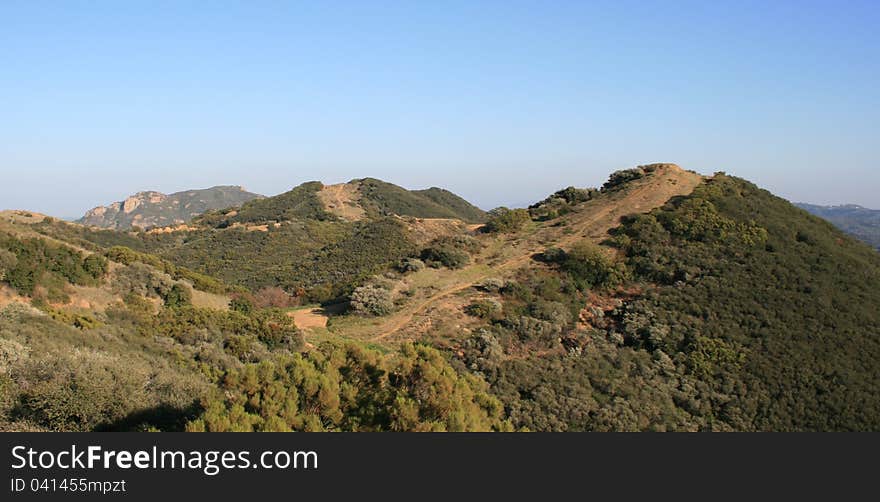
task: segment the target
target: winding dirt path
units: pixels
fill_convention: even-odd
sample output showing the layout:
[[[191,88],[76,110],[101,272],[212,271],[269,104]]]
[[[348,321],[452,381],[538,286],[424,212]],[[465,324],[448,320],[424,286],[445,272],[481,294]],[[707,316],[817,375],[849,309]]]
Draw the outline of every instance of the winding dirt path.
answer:
[[[604,201],[598,210],[591,214],[586,212],[586,219],[580,220],[585,213],[577,214],[568,228],[576,227],[577,231],[554,241],[555,246],[566,248],[583,239],[602,240],[610,229],[618,225],[621,217],[636,213],[645,213],[663,205],[672,197],[689,194],[702,182],[703,177],[697,174],[685,171],[675,166],[661,167],[652,175],[642,179],[641,184],[627,193],[619,201]],[[546,228],[540,230],[530,239],[534,244],[518,255],[492,267],[491,273],[483,274],[476,279],[470,278],[465,282],[450,285],[415,305],[395,314],[380,328],[380,332],[370,341],[380,341],[393,335],[411,323],[414,318],[436,303],[451,295],[469,288],[481,281],[500,272],[516,268],[529,262],[534,254],[543,251],[546,247],[541,233],[548,233]]]

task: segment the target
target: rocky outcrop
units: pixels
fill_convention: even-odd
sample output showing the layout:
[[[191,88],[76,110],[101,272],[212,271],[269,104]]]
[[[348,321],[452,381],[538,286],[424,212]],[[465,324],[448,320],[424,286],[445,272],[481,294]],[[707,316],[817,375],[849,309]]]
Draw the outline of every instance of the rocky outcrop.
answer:
[[[110,229],[127,230],[136,226],[144,229],[185,224],[195,217],[207,211],[239,206],[244,203],[263,196],[248,192],[239,186],[218,186],[207,189],[185,191],[168,195],[154,191],[139,192],[121,201],[105,206],[99,206],[87,212],[78,222],[84,225]]]

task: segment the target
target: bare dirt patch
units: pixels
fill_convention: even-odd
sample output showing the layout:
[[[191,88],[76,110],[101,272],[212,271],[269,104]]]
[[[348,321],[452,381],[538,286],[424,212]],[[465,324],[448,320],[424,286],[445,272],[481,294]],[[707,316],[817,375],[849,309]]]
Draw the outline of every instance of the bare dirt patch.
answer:
[[[458,219],[426,218],[400,217],[409,231],[409,236],[416,244],[423,245],[439,237],[456,235],[469,230],[469,226],[465,223]]]
[[[193,293],[192,302],[193,306],[203,308],[218,310],[228,310],[229,308],[230,297],[206,292],[193,289],[192,292]]]
[[[360,193],[357,186],[353,184],[342,183],[344,184],[326,185],[317,193],[319,199],[329,213],[333,214],[346,221],[357,221],[362,219],[366,216],[363,208],[359,205]]]
[[[122,298],[112,292],[109,287],[100,287],[70,286],[70,303],[66,306],[98,311],[104,311],[111,304],[121,301]]]
[[[331,315],[340,314],[347,309],[347,302],[344,302],[322,307],[308,307],[290,311],[287,315],[293,319],[296,326],[302,330],[307,330],[317,328],[326,328]]]
[[[181,224],[181,225],[161,227],[152,229],[146,232],[151,235],[158,234],[168,234],[176,232],[186,232],[190,231],[197,230],[196,228],[185,224]]]
[[[0,308],[4,307],[12,303],[20,303],[29,304],[29,300],[26,298],[17,294],[14,290],[4,285],[0,285]]]
[[[326,328],[329,318],[323,311],[321,308],[314,308],[310,309],[305,309],[289,312],[288,315],[292,318],[297,328],[304,330],[315,328]]]

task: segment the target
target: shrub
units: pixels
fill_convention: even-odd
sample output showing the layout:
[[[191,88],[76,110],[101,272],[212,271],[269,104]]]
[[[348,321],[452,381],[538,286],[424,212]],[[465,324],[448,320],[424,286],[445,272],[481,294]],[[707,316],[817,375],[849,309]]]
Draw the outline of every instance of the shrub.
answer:
[[[633,169],[620,170],[611,174],[607,182],[602,187],[602,191],[608,191],[622,186],[630,182],[641,178],[645,176],[645,171],[640,168],[631,168]]]
[[[570,310],[567,306],[560,302],[554,301],[540,300],[530,304],[530,312],[533,317],[551,322],[560,326],[565,326],[572,322],[572,314]]]
[[[202,416],[187,425],[189,431],[474,431],[509,430],[509,425],[502,420],[503,408],[499,401],[487,393],[485,383],[473,376],[456,372],[439,351],[428,347],[406,344],[393,358],[353,343],[326,343],[307,353],[232,369],[221,380],[222,392],[204,402]]]
[[[17,262],[16,255],[11,252],[4,249],[0,249],[0,280],[4,280],[6,272],[10,269],[14,267]]]
[[[52,295],[63,296],[62,292],[64,284],[70,284],[90,286],[96,285],[101,273],[101,262],[94,260],[84,259],[82,253],[69,247],[38,238],[20,238],[0,231],[0,249],[5,253],[0,258],[0,273],[3,273],[4,280],[20,293],[26,295],[32,295],[38,286],[43,286]]]
[[[389,290],[377,286],[367,285],[355,289],[351,296],[351,306],[354,312],[362,315],[377,316],[388,315],[393,309],[393,304],[391,300],[391,294]]]
[[[497,278],[488,278],[475,285],[476,288],[480,290],[492,293],[496,293],[502,290],[505,285],[505,281],[501,279]]]
[[[186,268],[177,266],[167,261],[153,255],[138,252],[124,246],[114,246],[105,252],[105,256],[112,261],[125,265],[130,265],[138,262],[152,267],[169,275],[176,280],[186,280],[192,283],[194,288],[198,290],[216,294],[224,294],[229,288],[219,280],[201,273],[195,272]]]
[[[562,270],[568,273],[575,281],[581,290],[593,288],[609,288],[620,284],[626,276],[626,270],[622,263],[615,263],[604,253],[602,249],[588,241],[582,241],[574,246],[569,252],[565,253],[560,264]]]
[[[540,261],[547,263],[554,263],[559,264],[564,262],[566,255],[565,251],[559,248],[549,248],[542,253],[540,257]]]
[[[104,257],[98,254],[92,254],[83,259],[83,267],[88,274],[97,280],[103,277],[108,272],[108,260]]]
[[[527,222],[532,221],[528,211],[524,209],[509,209],[505,207],[500,207],[489,211],[490,218],[486,225],[486,230],[490,232],[505,233],[510,232],[514,232],[522,228]]]
[[[254,304],[252,300],[247,296],[239,294],[232,297],[229,304],[230,310],[238,312],[245,314],[249,314],[255,309]]]
[[[426,267],[425,263],[421,260],[417,258],[406,258],[400,262],[397,266],[398,270],[403,273],[410,273],[417,272],[424,269]]]
[[[435,268],[443,266],[448,268],[455,269],[463,267],[469,263],[470,257],[466,252],[458,250],[454,248],[440,245],[442,246],[434,246],[424,249],[421,254],[421,259],[427,264]]]
[[[233,335],[224,340],[224,350],[231,355],[243,362],[256,362],[256,344],[253,337],[242,335]]]
[[[131,292],[142,297],[165,298],[174,284],[172,280],[168,275],[157,272],[150,266],[133,261],[130,265],[118,267],[111,282],[114,293],[124,296]]]
[[[495,320],[500,319],[500,314],[502,310],[502,305],[496,299],[482,299],[473,302],[465,308],[465,312],[470,315],[484,319],[491,320]]]
[[[564,327],[552,322],[528,316],[515,316],[505,320],[504,326],[518,335],[520,341],[527,342],[540,342],[545,346],[551,346],[562,333]]]
[[[573,206],[593,199],[599,191],[593,188],[583,189],[572,187],[568,187],[554,193],[542,201],[532,205],[528,209],[532,218],[544,221],[551,220],[567,213],[571,211]]]
[[[167,294],[164,299],[165,306],[171,308],[178,308],[191,305],[192,303],[192,290],[186,285],[179,283],[175,283]]]

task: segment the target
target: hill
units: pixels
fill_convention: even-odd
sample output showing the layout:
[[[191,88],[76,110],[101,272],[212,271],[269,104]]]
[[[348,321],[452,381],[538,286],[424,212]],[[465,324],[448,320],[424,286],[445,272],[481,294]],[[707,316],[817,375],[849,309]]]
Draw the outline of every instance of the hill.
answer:
[[[239,210],[213,212],[174,232],[134,234],[88,228],[21,212],[0,217],[0,428],[18,430],[184,430],[202,431],[375,430],[449,431],[498,430],[581,431],[880,430],[880,254],[831,225],[746,181],[720,172],[708,178],[670,164],[653,164],[615,172],[601,188],[563,188],[527,209],[493,210],[482,225],[436,216],[436,209],[371,179],[330,186],[310,182],[281,196],[247,203]]]
[[[387,216],[407,216],[421,218],[452,218],[473,223],[485,221],[485,213],[453,193],[437,188],[413,191],[374,178],[364,178],[337,185],[325,185],[316,181],[304,183],[283,194],[249,202],[238,209],[213,212],[202,217],[198,223],[223,229],[231,226],[287,222],[295,220],[340,221],[354,222],[369,218],[376,219]]]
[[[184,191],[168,195],[153,191],[140,192],[125,199],[107,206],[99,206],[89,211],[77,222],[84,225],[110,229],[127,230],[133,227],[148,228],[182,224],[209,210],[237,206],[263,196],[247,192],[238,186],[217,186],[208,189]]]
[[[874,210],[855,205],[826,206],[798,203],[796,206],[829,221],[844,231],[880,250],[880,210]]]

